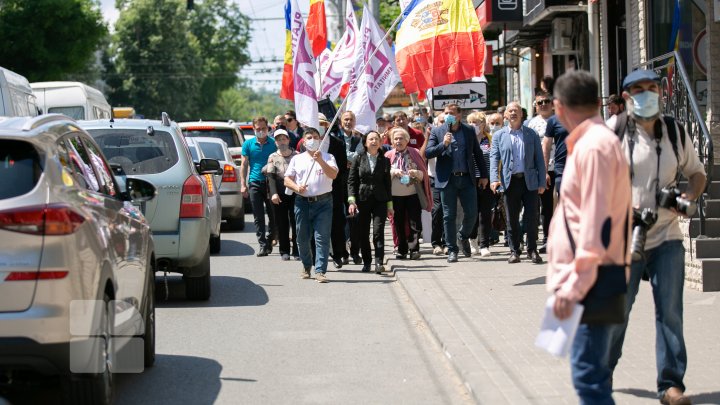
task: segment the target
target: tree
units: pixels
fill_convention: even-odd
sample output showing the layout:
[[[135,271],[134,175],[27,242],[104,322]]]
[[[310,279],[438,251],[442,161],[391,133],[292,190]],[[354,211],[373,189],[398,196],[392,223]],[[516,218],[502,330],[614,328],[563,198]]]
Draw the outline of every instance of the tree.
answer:
[[[249,88],[241,85],[237,87],[225,90],[219,95],[213,116],[224,119],[232,119],[236,121],[249,121],[254,117],[261,115],[265,116],[271,121],[277,115],[282,114],[287,110],[292,108],[292,104],[285,100],[279,98],[278,94],[262,89],[256,92]]]
[[[98,4],[92,0],[0,0],[0,38],[2,42],[0,49],[0,60],[3,66],[27,77],[29,81],[60,80],[70,74],[81,73],[94,61],[94,52],[98,49],[98,45],[107,32]]]
[[[398,0],[388,0],[380,3],[379,12],[379,21],[378,22],[383,29],[387,30],[393,23],[400,13],[400,8]],[[394,26],[389,36],[394,40],[397,29]]]

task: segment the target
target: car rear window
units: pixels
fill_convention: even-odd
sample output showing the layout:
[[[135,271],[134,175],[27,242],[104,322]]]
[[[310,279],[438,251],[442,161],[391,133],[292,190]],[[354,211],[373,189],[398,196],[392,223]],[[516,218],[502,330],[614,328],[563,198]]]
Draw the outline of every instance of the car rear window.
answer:
[[[234,132],[231,128],[224,129],[220,128],[210,127],[191,126],[181,129],[186,137],[210,137],[222,139],[230,147],[240,147],[241,145],[237,142],[235,137],[233,136]]]
[[[197,147],[194,145],[188,145],[188,148],[192,157],[193,162],[199,162],[200,159],[198,155]]]
[[[226,160],[226,158],[223,147],[219,143],[205,142],[198,142],[206,158],[214,159],[224,161]]]
[[[26,194],[32,190],[36,185],[43,171],[40,162],[39,156],[35,148],[30,144],[24,141],[6,140],[0,140],[0,200],[12,198]]]
[[[143,129],[110,129],[96,129],[88,131],[102,150],[109,163],[121,165],[126,174],[154,174],[161,173],[169,169],[177,163],[179,159],[174,139],[168,131],[156,130],[150,135]]]
[[[71,107],[52,107],[48,109],[48,113],[54,113],[63,114],[67,116],[76,120],[85,120],[84,108],[81,106],[73,106]]]

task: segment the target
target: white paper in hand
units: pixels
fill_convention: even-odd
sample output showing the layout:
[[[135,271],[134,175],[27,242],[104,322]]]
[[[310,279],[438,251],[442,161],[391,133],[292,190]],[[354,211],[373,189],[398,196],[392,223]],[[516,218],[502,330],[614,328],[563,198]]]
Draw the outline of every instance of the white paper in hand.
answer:
[[[576,304],[570,317],[563,320],[558,319],[555,315],[553,309],[555,300],[555,296],[551,295],[546,302],[545,313],[541,326],[540,332],[536,338],[535,345],[545,350],[554,356],[565,357],[569,352],[573,342],[584,308],[581,304]]]

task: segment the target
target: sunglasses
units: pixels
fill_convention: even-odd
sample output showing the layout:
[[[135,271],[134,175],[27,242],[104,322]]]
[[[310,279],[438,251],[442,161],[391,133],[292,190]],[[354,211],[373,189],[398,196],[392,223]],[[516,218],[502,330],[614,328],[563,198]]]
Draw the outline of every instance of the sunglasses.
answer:
[[[547,99],[543,99],[545,100],[540,100],[535,102],[536,105],[547,105],[551,103],[551,100]]]
[[[286,120],[288,122],[293,122],[294,120],[295,119],[291,117],[287,117]]]

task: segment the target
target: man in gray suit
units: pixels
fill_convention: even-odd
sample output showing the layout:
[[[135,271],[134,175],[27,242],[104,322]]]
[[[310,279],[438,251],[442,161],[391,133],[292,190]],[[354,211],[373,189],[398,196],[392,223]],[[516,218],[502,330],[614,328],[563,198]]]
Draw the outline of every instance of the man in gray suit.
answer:
[[[496,194],[500,189],[504,189],[504,195],[507,219],[507,238],[511,253],[507,263],[518,263],[520,259],[520,244],[521,234],[519,218],[521,209],[524,209],[527,237],[528,259],[539,265],[543,262],[537,251],[538,207],[538,194],[542,194],[545,190],[546,171],[540,141],[536,132],[522,124],[522,113],[521,106],[516,102],[512,102],[507,106],[504,115],[510,124],[493,135],[490,156],[490,174],[491,188]],[[502,165],[502,174],[498,180],[498,164]]]

